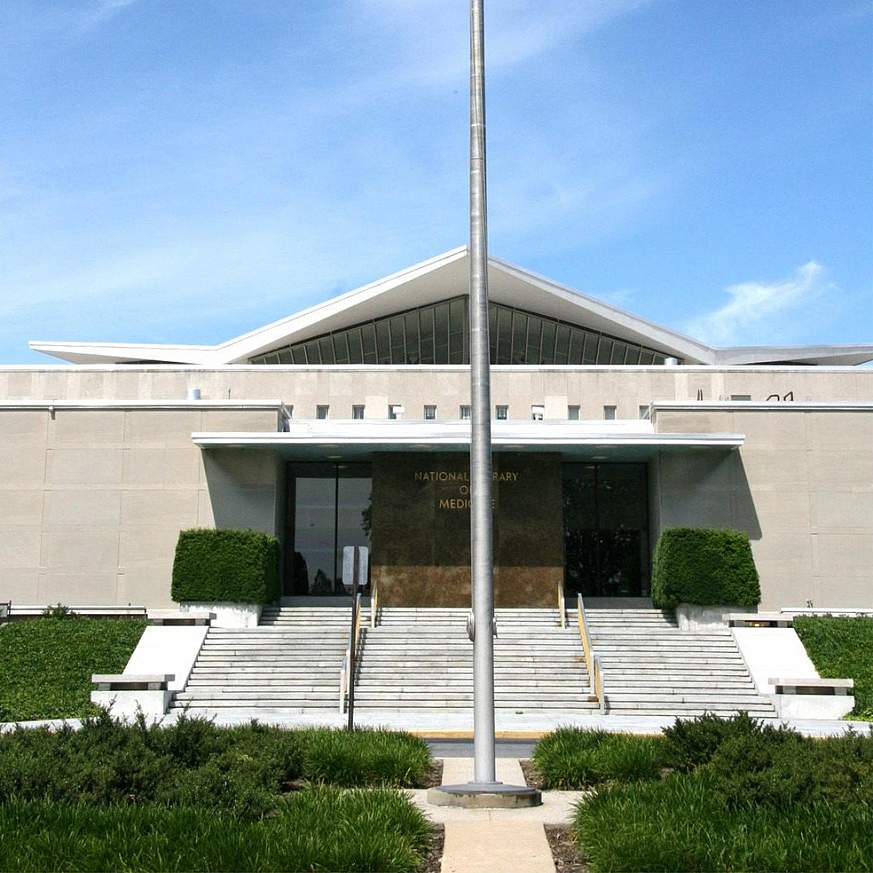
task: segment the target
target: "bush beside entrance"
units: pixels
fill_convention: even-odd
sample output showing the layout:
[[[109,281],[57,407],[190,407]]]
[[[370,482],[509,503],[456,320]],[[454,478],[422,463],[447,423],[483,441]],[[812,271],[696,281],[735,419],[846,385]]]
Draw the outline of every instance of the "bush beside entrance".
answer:
[[[260,604],[272,602],[280,597],[279,564],[279,542],[274,536],[252,530],[227,530],[191,529],[180,532],[176,548],[172,580],[172,598],[178,602],[222,602]]]
[[[760,601],[760,585],[748,535],[740,531],[721,529],[676,528],[665,530],[660,537],[654,554],[652,581],[652,599],[655,606],[661,608],[673,608],[682,603],[701,605],[731,605],[747,607],[757,606]]]

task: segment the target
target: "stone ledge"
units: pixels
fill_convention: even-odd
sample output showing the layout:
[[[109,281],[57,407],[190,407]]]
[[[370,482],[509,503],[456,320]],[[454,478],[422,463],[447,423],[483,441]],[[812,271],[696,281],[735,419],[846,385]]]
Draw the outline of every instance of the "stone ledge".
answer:
[[[776,694],[798,695],[849,695],[854,686],[854,681],[850,679],[837,679],[814,677],[807,678],[770,678],[769,682],[774,686]]]
[[[730,627],[746,627],[755,628],[778,627],[782,628],[793,627],[794,615],[772,612],[751,613],[729,613],[724,617]]]
[[[128,691],[133,690],[166,691],[168,683],[175,678],[175,674],[120,674],[92,674],[92,683],[98,691]]]
[[[148,609],[147,618],[150,625],[163,626],[209,626],[215,617],[214,613],[207,610],[196,610],[186,611],[170,609]]]

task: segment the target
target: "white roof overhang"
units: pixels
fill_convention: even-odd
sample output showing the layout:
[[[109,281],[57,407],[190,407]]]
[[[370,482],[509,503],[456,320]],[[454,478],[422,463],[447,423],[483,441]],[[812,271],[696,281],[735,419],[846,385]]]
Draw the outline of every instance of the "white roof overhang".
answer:
[[[192,434],[192,441],[203,450],[228,449],[249,449],[272,450],[285,457],[302,459],[349,459],[386,451],[426,452],[441,451],[468,451],[470,443],[470,422],[311,420],[293,420],[289,432],[205,432]],[[510,422],[492,422],[492,444],[495,451],[538,452],[558,452],[567,457],[583,459],[637,460],[650,457],[660,451],[713,449],[732,450],[743,446],[744,435],[732,433],[656,433],[650,422]]]
[[[467,247],[462,246],[217,345],[181,345],[31,341],[30,348],[75,363],[169,363],[216,366],[246,362],[258,354],[388,315],[467,293],[469,278]],[[873,359],[873,346],[716,349],[670,329],[651,322],[499,259],[489,258],[489,296],[494,301],[589,328],[681,358],[686,364],[725,365],[792,361],[813,363],[854,364]]]

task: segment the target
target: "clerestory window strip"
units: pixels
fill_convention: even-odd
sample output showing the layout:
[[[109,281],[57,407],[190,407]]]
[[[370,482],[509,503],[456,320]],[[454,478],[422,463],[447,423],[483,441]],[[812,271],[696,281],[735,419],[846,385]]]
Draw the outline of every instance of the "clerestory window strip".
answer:
[[[467,296],[457,296],[434,303],[385,316],[279,348],[251,358],[253,364],[329,365],[334,364],[399,365],[469,364],[468,301]],[[573,365],[663,365],[666,353],[578,325],[491,301],[489,305],[490,354],[492,364]]]

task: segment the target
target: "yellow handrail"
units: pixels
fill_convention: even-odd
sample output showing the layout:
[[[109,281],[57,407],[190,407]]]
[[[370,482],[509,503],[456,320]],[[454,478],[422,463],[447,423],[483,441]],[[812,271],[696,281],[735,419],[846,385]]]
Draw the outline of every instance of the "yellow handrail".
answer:
[[[563,579],[558,583],[557,594],[559,618],[559,624],[561,628],[565,628],[567,626],[566,615],[566,605]]]
[[[378,623],[379,595],[378,580],[372,580],[371,583],[370,627],[375,628]]]
[[[589,630],[582,595],[577,594],[577,621],[587,673],[591,682],[592,690],[599,705],[600,713],[605,712],[605,697],[603,691],[603,673],[599,657],[594,653]]]

